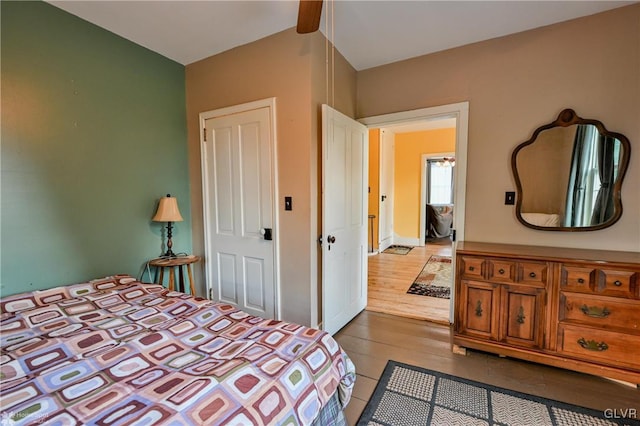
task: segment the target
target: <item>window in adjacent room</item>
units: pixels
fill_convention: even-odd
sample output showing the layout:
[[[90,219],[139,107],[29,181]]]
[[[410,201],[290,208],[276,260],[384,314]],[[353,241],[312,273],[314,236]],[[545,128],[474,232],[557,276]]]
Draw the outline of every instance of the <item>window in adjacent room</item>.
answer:
[[[441,158],[431,158],[427,160],[428,184],[428,204],[442,205],[443,204],[453,204],[453,197],[454,191],[453,184],[455,158],[443,157]]]

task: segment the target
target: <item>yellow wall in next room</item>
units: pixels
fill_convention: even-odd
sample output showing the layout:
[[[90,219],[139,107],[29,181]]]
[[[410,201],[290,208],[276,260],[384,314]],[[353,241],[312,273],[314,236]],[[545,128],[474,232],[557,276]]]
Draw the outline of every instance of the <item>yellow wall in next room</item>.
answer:
[[[406,133],[395,134],[394,185],[394,235],[403,238],[419,238],[420,232],[420,225],[421,172],[422,164],[421,159],[423,154],[450,153],[455,152],[455,128],[448,128]]]
[[[368,215],[375,215],[375,218],[369,219],[368,230],[368,245],[374,244],[372,248],[375,251],[378,247],[378,228],[379,206],[379,147],[380,129],[371,129],[369,132],[369,183],[368,206]],[[371,222],[373,220],[373,239],[372,237]]]

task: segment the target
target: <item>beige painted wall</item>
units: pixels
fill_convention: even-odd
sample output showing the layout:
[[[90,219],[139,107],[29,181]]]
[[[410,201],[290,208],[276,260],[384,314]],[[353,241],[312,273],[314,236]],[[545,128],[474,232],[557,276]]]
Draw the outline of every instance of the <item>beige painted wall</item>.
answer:
[[[297,34],[293,28],[254,42],[186,66],[186,86],[187,116],[193,231],[193,249],[195,254],[204,256],[201,170],[198,113],[261,99],[276,97],[277,166],[279,198],[276,202],[280,219],[279,228],[275,230],[280,239],[280,304],[283,319],[311,326],[317,316],[318,274],[317,234],[318,224],[318,142],[319,128],[317,122],[319,102],[324,102],[325,68],[324,62],[325,48],[324,37],[318,32],[307,35]],[[355,71],[337,54],[336,59],[336,108],[353,117],[355,110]],[[293,211],[284,211],[284,195],[293,197]],[[203,277],[202,264],[198,272]],[[204,287],[197,292],[204,295]],[[197,282],[204,284],[204,280],[198,278]]]
[[[465,228],[465,240],[635,251],[640,250],[640,3],[600,14],[358,72],[358,118],[464,101],[469,101],[470,117],[469,128]],[[622,190],[623,216],[614,226],[599,231],[566,233],[538,231],[524,227],[517,221],[513,207],[504,205],[504,192],[516,189],[510,168],[510,155],[516,146],[529,138],[538,126],[553,121],[563,108],[573,108],[581,117],[601,120],[609,130],[628,136],[632,146],[629,168]]]
[[[640,4],[626,8],[363,71],[357,73],[336,51],[335,84],[327,99],[327,77],[325,73],[325,38],[319,33],[301,36],[291,29],[189,65],[186,69],[187,115],[194,254],[204,255],[199,134],[197,118],[200,112],[276,96],[277,100],[277,122],[281,267],[281,307],[284,320],[313,325],[320,320],[320,258],[316,241],[321,228],[320,207],[320,103],[328,102],[347,115],[363,117],[464,101],[470,101],[466,214],[466,239],[557,246],[603,248],[640,251],[640,149],[636,149],[640,137]],[[582,117],[599,119],[611,130],[625,134],[633,144],[630,166],[623,188],[624,213],[620,221],[608,229],[586,233],[556,233],[531,230],[520,225],[511,206],[503,206],[504,191],[514,189],[509,163],[512,150],[520,143],[528,139],[538,126],[552,121],[565,107],[571,107]],[[282,201],[283,196],[293,196],[294,211],[284,212]],[[198,273],[201,279],[203,269],[200,263]]]

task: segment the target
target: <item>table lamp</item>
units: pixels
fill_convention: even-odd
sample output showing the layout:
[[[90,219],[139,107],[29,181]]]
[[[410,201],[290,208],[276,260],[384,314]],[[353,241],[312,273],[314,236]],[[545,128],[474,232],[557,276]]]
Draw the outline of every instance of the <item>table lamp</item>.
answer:
[[[167,250],[161,257],[173,258],[177,257],[172,250],[172,222],[184,221],[178,209],[177,199],[167,194],[167,196],[160,199],[156,213],[152,220],[156,222],[167,222]]]

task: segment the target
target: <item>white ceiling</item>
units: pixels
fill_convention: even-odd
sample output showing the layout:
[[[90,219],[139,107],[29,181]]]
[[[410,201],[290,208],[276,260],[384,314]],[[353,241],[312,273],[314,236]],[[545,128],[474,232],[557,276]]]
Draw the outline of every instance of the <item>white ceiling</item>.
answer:
[[[551,24],[631,4],[638,1],[450,1],[334,0],[325,0],[321,29],[357,71],[405,59]],[[295,26],[297,18],[297,0],[224,1],[115,1],[85,0],[81,1],[49,1],[54,5],[173,60],[185,65]],[[326,30],[326,17],[335,30]]]

